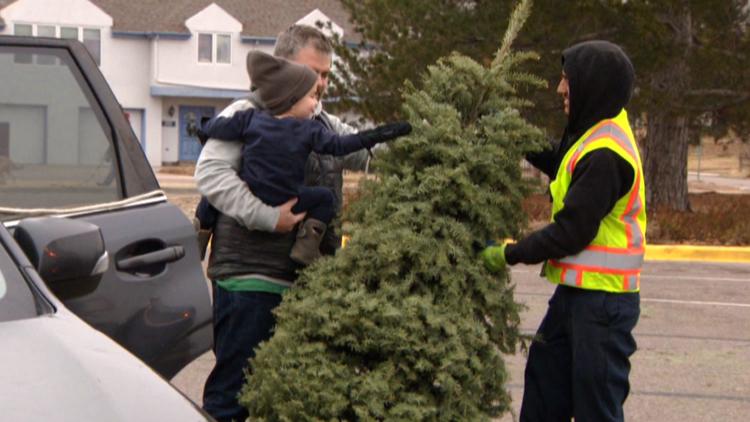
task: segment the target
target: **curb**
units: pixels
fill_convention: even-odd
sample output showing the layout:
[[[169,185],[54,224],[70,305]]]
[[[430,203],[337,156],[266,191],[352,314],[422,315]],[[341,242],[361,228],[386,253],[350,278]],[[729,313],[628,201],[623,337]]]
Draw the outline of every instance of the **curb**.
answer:
[[[197,189],[194,184],[180,183],[160,183],[160,188],[163,190],[187,190],[193,192],[197,194]]]
[[[197,194],[197,189],[195,181],[192,176],[163,173],[155,173],[158,183],[163,190],[182,190],[195,191]]]
[[[646,245],[644,260],[649,261],[677,261],[739,263],[750,264],[750,247],[736,247],[685,245]],[[345,234],[342,238],[342,248],[346,246],[351,237]]]
[[[682,245],[647,245],[645,253],[645,261],[689,261],[712,262],[743,263],[750,263],[750,247],[716,246]]]

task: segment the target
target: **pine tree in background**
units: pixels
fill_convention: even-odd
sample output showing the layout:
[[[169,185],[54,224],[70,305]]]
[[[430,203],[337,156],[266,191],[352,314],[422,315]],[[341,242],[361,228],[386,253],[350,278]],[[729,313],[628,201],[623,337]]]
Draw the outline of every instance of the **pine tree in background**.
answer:
[[[484,240],[517,236],[524,222],[521,201],[528,188],[521,179],[520,162],[525,154],[542,146],[542,132],[522,119],[518,109],[530,105],[516,96],[516,87],[523,84],[542,85],[541,80],[517,71],[518,64],[534,57],[531,53],[515,53],[509,48],[530,12],[530,0],[521,1],[513,15],[502,45],[489,68],[459,54],[444,58],[427,70],[421,91],[406,84],[404,112],[415,129],[411,136],[390,144],[390,150],[378,159],[380,180],[363,183],[359,200],[350,206],[347,218],[352,224],[352,240],[334,258],[323,259],[305,270],[277,310],[278,324],[273,338],[260,347],[240,399],[256,420],[488,420],[510,409],[510,397],[504,386],[508,378],[501,353],[513,353],[519,345],[519,304],[515,303],[508,273],[492,276],[482,266],[476,254]]]
[[[429,0],[338,0],[359,36],[354,36],[350,31],[346,42],[340,39],[335,44],[336,61],[330,77],[328,97],[336,97],[338,101],[326,105],[327,109],[342,111],[354,110],[366,120],[387,121],[403,117],[400,113],[402,80],[417,82],[426,69],[440,58],[456,51],[483,64],[489,64],[502,40],[503,33],[515,2],[508,1],[462,0],[435,1]],[[359,39],[359,43],[352,46],[353,39]]]

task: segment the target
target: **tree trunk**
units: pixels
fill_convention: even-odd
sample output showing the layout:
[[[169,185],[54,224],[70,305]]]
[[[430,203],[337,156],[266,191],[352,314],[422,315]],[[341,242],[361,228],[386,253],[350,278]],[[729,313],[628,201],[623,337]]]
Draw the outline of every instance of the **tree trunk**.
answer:
[[[687,175],[688,142],[689,138],[688,125],[688,118],[684,116],[678,116],[660,112],[652,112],[647,118],[647,134],[642,147],[645,178],[647,194],[646,202],[648,209],[663,208],[680,211],[685,211],[689,210]]]
[[[662,99],[648,113],[646,138],[643,146],[647,209],[664,208],[677,211],[689,211],[687,177],[687,166],[690,116],[687,111],[678,111],[674,108],[683,102],[683,93],[690,87],[691,76],[688,61],[693,45],[693,32],[692,17],[689,0],[680,0],[675,8],[667,7],[668,13],[661,17],[662,22],[673,30],[674,47],[682,52],[672,62],[664,65],[660,71],[654,73],[650,82],[652,90],[659,93]]]

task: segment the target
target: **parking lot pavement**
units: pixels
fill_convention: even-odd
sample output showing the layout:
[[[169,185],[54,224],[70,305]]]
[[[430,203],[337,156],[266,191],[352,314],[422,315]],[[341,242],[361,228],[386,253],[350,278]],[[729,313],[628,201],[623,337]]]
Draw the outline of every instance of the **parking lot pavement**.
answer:
[[[729,177],[714,173],[706,172],[698,173],[694,171],[688,171],[688,181],[690,192],[703,192],[710,191],[728,193],[746,193],[750,192],[750,178],[746,177]]]
[[[641,319],[634,333],[639,347],[632,359],[631,392],[625,406],[626,420],[638,422],[744,421],[750,418],[750,264],[748,247],[728,252],[727,248],[707,248],[656,246],[647,251],[647,261],[642,276]],[[539,266],[515,266],[513,270],[513,281],[517,284],[516,299],[529,307],[523,314],[523,327],[530,335],[535,331],[545,311],[554,286],[538,277]],[[215,359],[209,351],[178,374],[171,382],[196,403],[201,404],[203,385]],[[192,176],[160,174],[157,177],[171,200],[179,205],[187,215],[191,216],[198,198]],[[514,399],[514,412],[518,412],[523,389],[523,370],[526,358],[520,353],[505,358],[512,377],[508,386]],[[713,263],[704,261],[716,259],[717,254],[743,263]],[[499,421],[513,421],[513,415],[507,415]],[[657,262],[652,259],[666,259],[671,261]]]
[[[750,263],[733,264],[668,262],[647,262],[642,273],[641,292],[641,317],[634,334],[639,348],[632,358],[631,393],[625,404],[626,420],[671,422],[736,421],[747,420],[750,415],[750,303]],[[539,266],[518,266],[513,269],[513,280],[517,284],[516,299],[528,306],[522,317],[524,331],[534,333],[543,316],[554,286],[538,277]],[[506,357],[511,378],[509,388],[513,397],[514,412],[518,413],[523,390],[524,354]],[[498,421],[514,421],[514,415],[507,415]]]
[[[209,351],[201,356],[177,374],[170,382],[191,400],[199,406],[202,406],[202,400],[203,388],[207,377],[213,367],[215,360],[213,352]]]
[[[635,332],[638,350],[632,359],[631,392],[625,406],[626,420],[637,422],[743,421],[750,415],[750,280],[750,263],[647,262],[643,270],[641,289],[641,317]],[[522,317],[523,329],[530,334],[534,333],[545,311],[554,286],[538,277],[539,266],[515,266],[513,270],[513,280],[516,285],[516,299],[528,307]],[[201,403],[203,383],[213,363],[213,354],[207,353],[177,375],[171,382],[197,403]],[[505,358],[511,377],[508,387],[513,397],[514,412],[518,412],[523,389],[523,371],[526,356],[519,353]],[[509,414],[498,421],[514,421],[513,415]]]

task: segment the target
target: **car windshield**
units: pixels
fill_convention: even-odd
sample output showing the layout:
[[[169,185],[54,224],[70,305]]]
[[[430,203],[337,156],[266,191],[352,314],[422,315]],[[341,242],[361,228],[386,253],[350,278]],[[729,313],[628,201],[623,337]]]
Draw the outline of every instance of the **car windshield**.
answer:
[[[21,213],[18,209],[43,208],[69,208],[117,200],[121,197],[115,176],[116,168],[111,139],[112,132],[100,108],[67,49],[34,47],[0,47],[0,70],[3,80],[0,86],[0,220],[18,219]]]
[[[0,323],[12,320],[30,318],[35,317],[38,313],[34,294],[27,283],[22,276],[15,262],[11,259],[2,243],[0,243]]]

